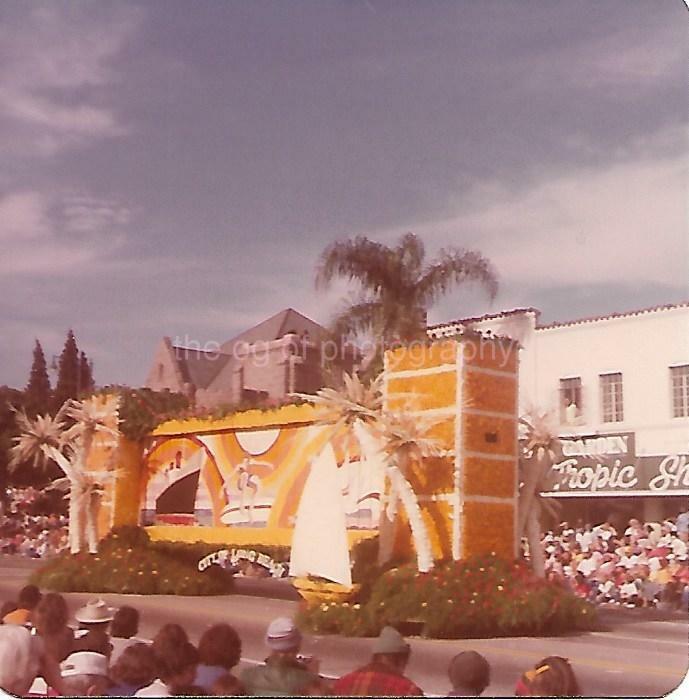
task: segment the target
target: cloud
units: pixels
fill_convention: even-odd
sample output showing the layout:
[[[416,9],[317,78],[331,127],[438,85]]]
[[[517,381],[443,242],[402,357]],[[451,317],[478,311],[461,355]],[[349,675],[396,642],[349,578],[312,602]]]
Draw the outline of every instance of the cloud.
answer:
[[[0,198],[0,240],[3,246],[3,255],[0,259],[0,271],[5,276],[16,276],[36,274],[47,275],[59,275],[66,272],[73,273],[106,260],[121,248],[125,240],[124,225],[129,222],[130,210],[111,202],[83,195],[58,196],[30,190],[12,192]]]
[[[16,12],[8,11],[0,28],[0,44],[3,48],[0,70],[0,125],[10,136],[2,150],[15,154],[46,156],[96,138],[112,137],[126,133],[127,128],[111,105],[102,104],[103,90],[117,83],[118,75],[113,65],[140,22],[140,11],[125,6],[76,2],[67,5],[57,4],[23,6]]]
[[[476,248],[489,257],[497,267],[503,285],[527,285],[531,288],[560,288],[572,285],[593,285],[615,283],[649,283],[682,287],[688,278],[687,195],[689,176],[684,148],[678,148],[673,156],[653,157],[646,155],[597,168],[570,168],[563,172],[544,171],[538,182],[518,190],[498,180],[480,181],[449,205],[447,217],[412,223],[407,227],[428,241],[429,255],[442,246],[453,245]],[[403,230],[374,232],[373,237],[392,243]]]

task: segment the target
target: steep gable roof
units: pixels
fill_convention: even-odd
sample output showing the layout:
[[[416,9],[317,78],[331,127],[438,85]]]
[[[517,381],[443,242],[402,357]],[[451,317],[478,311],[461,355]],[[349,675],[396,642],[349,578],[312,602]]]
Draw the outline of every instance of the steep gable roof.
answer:
[[[198,388],[207,388],[229,360],[229,356],[217,351],[205,351],[197,349],[191,349],[178,346],[173,346],[174,355],[183,378],[183,381],[191,383]]]
[[[287,308],[229,340],[221,346],[221,352],[230,355],[238,344],[246,344],[250,345],[257,342],[267,342],[279,339],[289,332],[294,332],[300,335],[306,332],[314,340],[321,339],[327,331],[317,323],[291,308]]]

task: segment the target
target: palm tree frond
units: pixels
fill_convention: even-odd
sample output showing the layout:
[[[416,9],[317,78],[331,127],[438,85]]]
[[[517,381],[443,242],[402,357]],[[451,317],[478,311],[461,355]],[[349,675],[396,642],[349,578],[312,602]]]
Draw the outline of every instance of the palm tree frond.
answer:
[[[19,435],[13,438],[15,444],[10,451],[10,469],[16,469],[20,464],[31,463],[38,468],[44,468],[49,461],[44,448],[48,446],[54,447],[59,449],[62,445],[64,440],[64,424],[59,418],[48,415],[39,415],[33,420],[29,418],[24,411],[16,410],[16,421],[20,431]]]
[[[450,248],[441,250],[438,256],[418,282],[418,298],[427,307],[435,303],[442,296],[456,286],[466,282],[477,282],[485,288],[491,299],[494,299],[498,288],[497,273],[489,260],[476,251]]]
[[[336,277],[343,277],[353,281],[359,282],[363,289],[375,293],[389,285],[390,249],[361,235],[349,240],[334,242],[323,251],[317,264],[315,281],[317,288],[327,288]]]

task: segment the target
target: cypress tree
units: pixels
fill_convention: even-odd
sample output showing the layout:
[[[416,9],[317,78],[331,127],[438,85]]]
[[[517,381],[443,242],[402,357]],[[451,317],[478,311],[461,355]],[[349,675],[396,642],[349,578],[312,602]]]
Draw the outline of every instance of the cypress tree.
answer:
[[[70,328],[59,360],[58,377],[54,397],[54,404],[55,410],[59,409],[67,399],[77,399],[79,390],[79,378],[80,370],[79,353],[74,334]]]
[[[82,395],[92,392],[95,387],[92,370],[92,363],[83,351],[80,353],[79,364],[79,393]]]
[[[33,355],[33,360],[29,380],[24,393],[25,396],[24,401],[27,412],[31,415],[35,415],[38,413],[46,413],[50,410],[51,394],[51,389],[44,352],[38,339],[36,340]]]

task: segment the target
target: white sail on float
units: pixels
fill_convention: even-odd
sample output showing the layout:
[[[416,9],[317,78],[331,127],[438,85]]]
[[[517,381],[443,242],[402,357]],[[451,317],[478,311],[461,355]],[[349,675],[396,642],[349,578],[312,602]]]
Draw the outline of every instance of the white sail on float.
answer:
[[[311,464],[310,472],[304,487],[296,518],[291,551],[290,576],[318,576],[351,588],[352,582],[344,503],[335,454],[332,446],[329,442]]]

